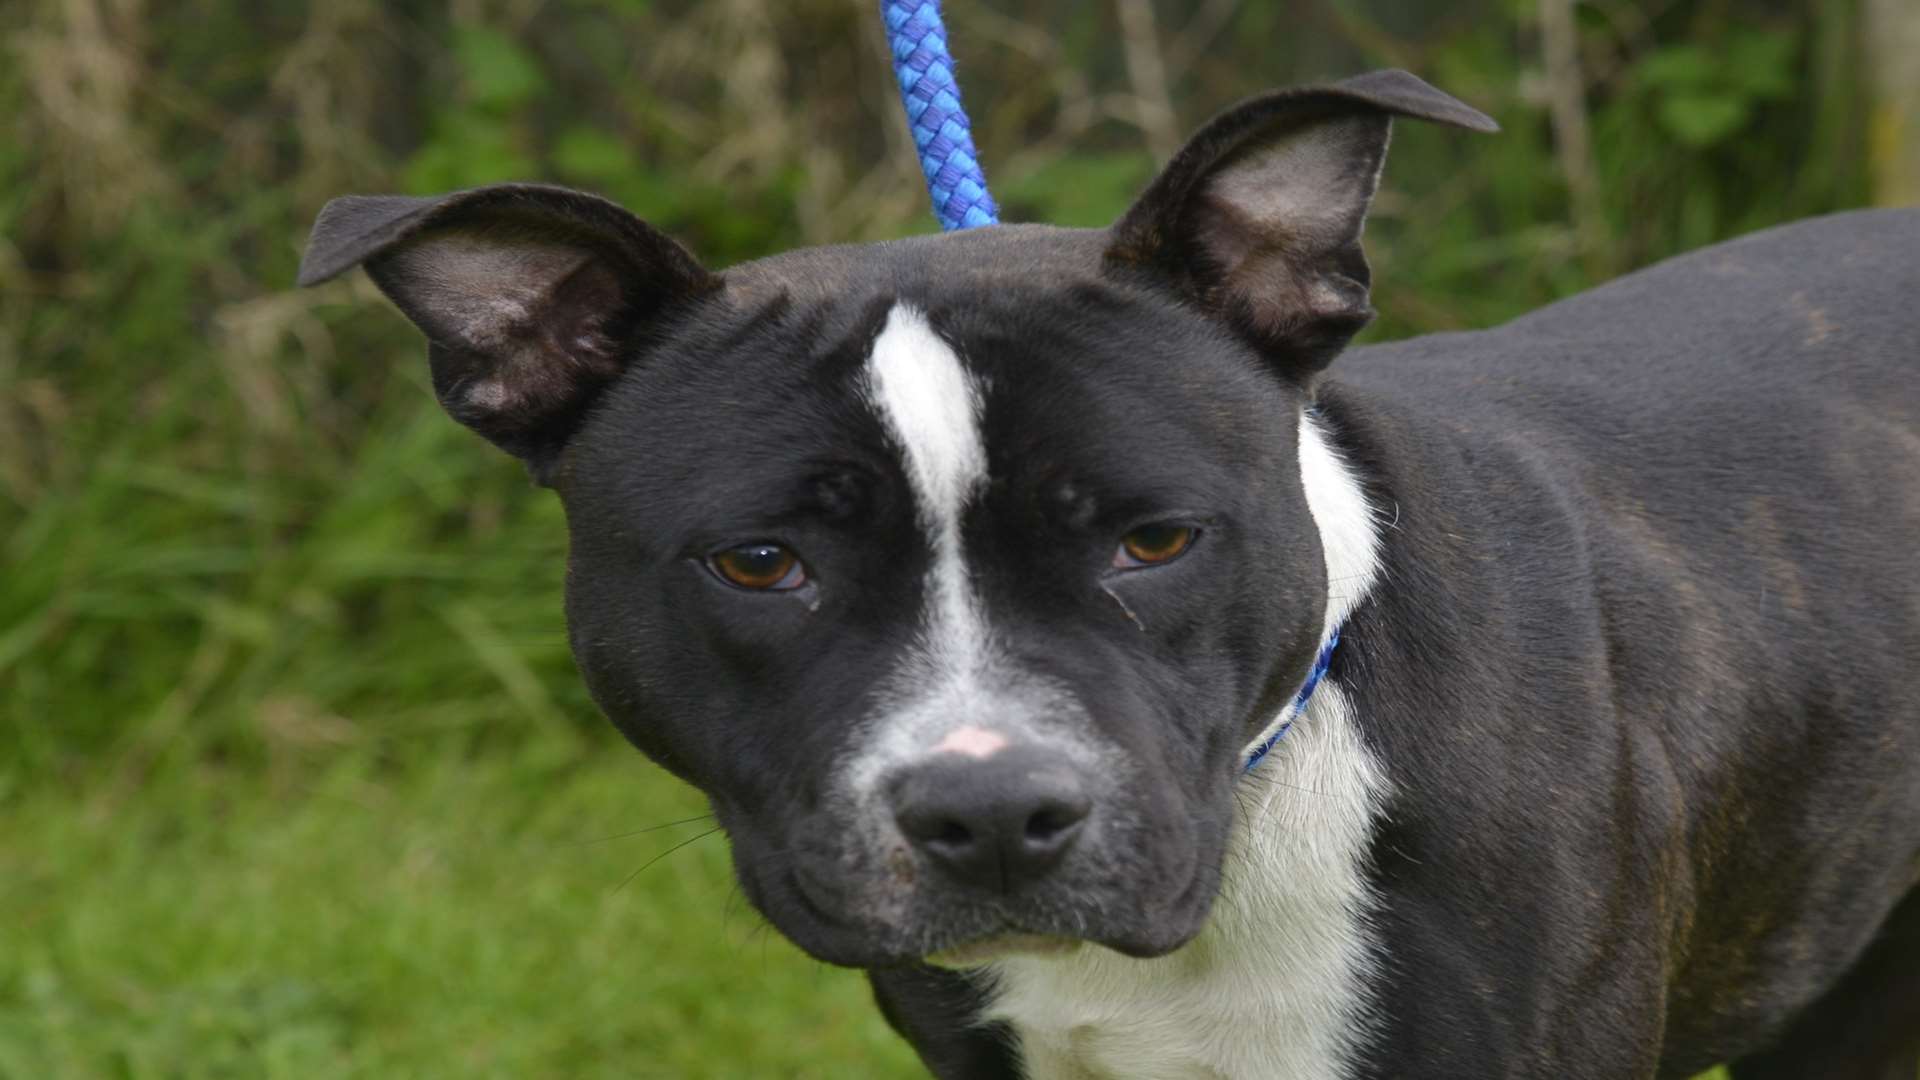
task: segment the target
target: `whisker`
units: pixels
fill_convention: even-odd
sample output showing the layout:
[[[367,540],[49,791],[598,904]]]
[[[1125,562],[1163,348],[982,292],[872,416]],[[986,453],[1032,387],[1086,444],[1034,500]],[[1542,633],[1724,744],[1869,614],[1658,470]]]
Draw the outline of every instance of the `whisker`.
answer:
[[[650,859],[626,877],[612,892],[617,892],[623,889],[648,868],[677,851],[699,840],[720,832],[721,828],[716,826],[711,829],[702,832],[677,843]]]
[[[771,923],[756,909],[746,904],[739,904],[735,910],[743,913],[748,922],[739,932],[727,932],[723,924],[724,939],[736,958],[741,957],[763,935],[771,931]]]
[[[761,973],[764,979],[770,968],[769,946],[772,940],[771,923],[763,923],[761,927],[764,932],[759,936]]]
[[[714,819],[712,812],[701,815],[655,825],[624,833],[557,845],[563,849],[577,848],[646,834],[674,827]]]

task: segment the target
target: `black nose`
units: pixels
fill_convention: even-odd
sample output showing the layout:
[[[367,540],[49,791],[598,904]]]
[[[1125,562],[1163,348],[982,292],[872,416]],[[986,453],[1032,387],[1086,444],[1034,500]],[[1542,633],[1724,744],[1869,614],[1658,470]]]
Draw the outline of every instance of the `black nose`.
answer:
[[[893,781],[889,789],[897,823],[908,839],[950,877],[962,884],[995,892],[1013,892],[1051,871],[1073,845],[1093,805],[1080,771],[1061,753],[1032,747],[1010,747],[982,759],[959,753],[944,753],[908,769]]]

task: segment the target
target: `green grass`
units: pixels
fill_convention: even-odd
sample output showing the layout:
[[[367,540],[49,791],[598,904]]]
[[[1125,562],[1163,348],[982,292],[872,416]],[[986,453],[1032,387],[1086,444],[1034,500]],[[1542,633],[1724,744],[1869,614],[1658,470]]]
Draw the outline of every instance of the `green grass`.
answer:
[[[859,974],[814,963],[774,933],[743,902],[731,882],[724,841],[702,817],[698,795],[610,741],[582,753],[548,747],[514,758],[453,759],[394,775],[362,758],[343,760],[292,791],[254,774],[202,767],[155,776],[133,790],[107,782],[83,792],[37,789],[0,806],[0,1079],[228,1077],[781,1078],[908,1078],[926,1075],[880,1017]]]
[[[920,1076],[909,1051],[883,1024],[859,975],[809,961],[762,924],[732,889],[722,836],[701,838],[647,866],[650,859],[707,829],[707,821],[621,836],[703,813],[698,797],[610,741],[585,754],[562,752],[452,760],[390,777],[363,761],[345,760],[296,790],[279,789],[258,775],[201,767],[153,778],[137,789],[35,790],[0,809],[0,1077],[883,1077]]]
[[[363,760],[345,760],[293,791],[252,775],[202,767],[154,777],[133,791],[107,783],[85,792],[37,789],[0,807],[0,1078],[373,1077],[903,1078],[924,1076],[907,1047],[885,1027],[858,974],[813,963],[765,926],[732,888],[723,839],[701,818],[705,806],[695,794],[610,741],[586,754],[558,751],[446,761],[393,776]]]

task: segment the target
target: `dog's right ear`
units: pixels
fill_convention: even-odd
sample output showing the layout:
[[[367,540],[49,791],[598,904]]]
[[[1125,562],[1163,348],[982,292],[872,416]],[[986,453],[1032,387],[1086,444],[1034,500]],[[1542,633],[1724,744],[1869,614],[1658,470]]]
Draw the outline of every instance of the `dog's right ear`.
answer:
[[[448,413],[526,463],[537,482],[549,483],[560,451],[598,392],[618,376],[644,343],[648,328],[677,305],[714,289],[719,282],[684,248],[622,208],[596,196],[557,187],[513,184],[493,186],[436,197],[348,196],[329,201],[315,223],[300,269],[299,285],[317,284],[363,263],[375,283],[428,336],[433,388]]]

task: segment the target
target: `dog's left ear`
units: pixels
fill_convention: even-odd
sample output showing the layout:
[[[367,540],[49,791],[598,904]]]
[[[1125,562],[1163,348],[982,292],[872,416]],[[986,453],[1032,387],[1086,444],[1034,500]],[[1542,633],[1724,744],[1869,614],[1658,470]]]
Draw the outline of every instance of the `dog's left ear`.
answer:
[[[1252,98],[1216,116],[1191,139],[1111,230],[1106,256],[1111,266],[1153,273],[1189,300],[1226,321],[1291,374],[1304,379],[1324,367],[1373,315],[1369,300],[1370,272],[1360,242],[1365,215],[1378,184],[1393,116],[1412,117],[1484,132],[1499,130],[1494,120],[1405,72],[1388,69],[1329,85],[1283,90]]]

